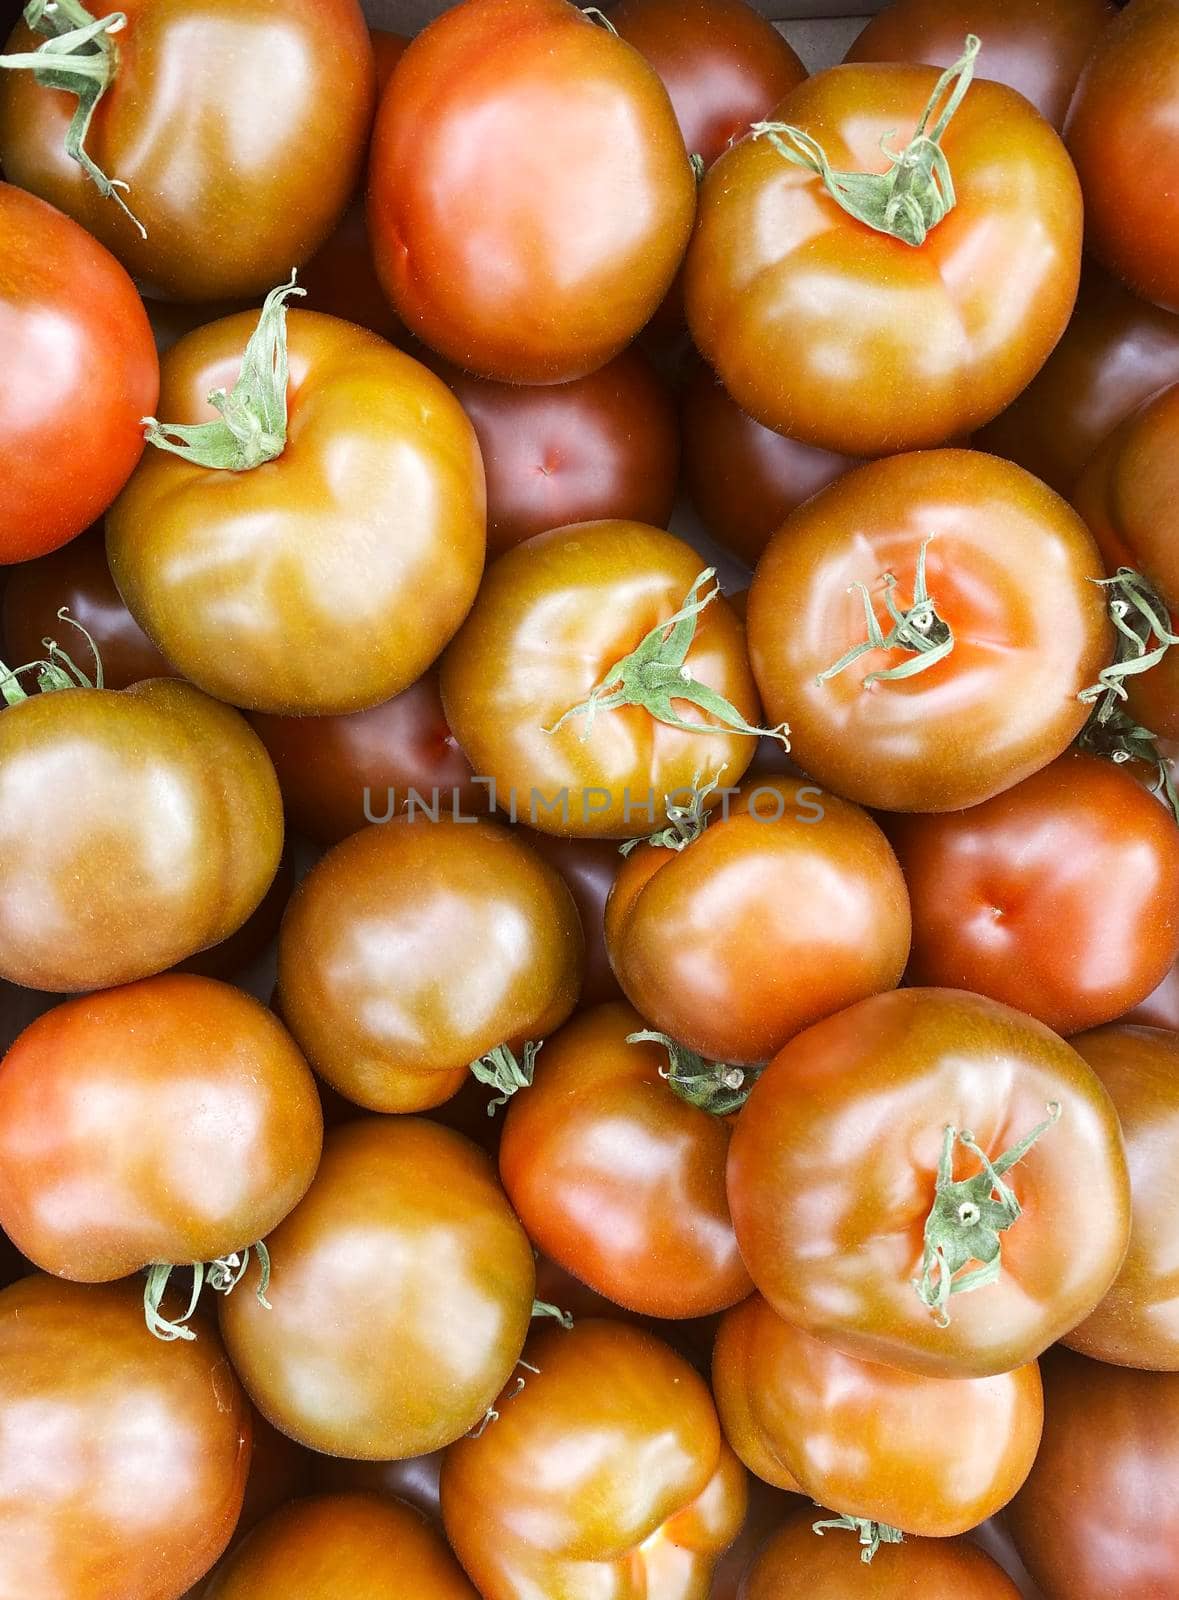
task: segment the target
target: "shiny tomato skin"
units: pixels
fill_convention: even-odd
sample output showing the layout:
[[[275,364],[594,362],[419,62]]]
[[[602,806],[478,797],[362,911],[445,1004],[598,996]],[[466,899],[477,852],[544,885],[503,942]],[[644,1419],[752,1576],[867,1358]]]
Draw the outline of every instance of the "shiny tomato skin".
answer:
[[[621,864],[606,909],[606,943],[620,986],[648,1023],[707,1058],[742,1063],[762,1063],[802,1029],[864,997],[897,986],[909,952],[910,918],[907,890],[892,850],[876,823],[857,807],[796,778],[748,778],[696,840],[678,851],[655,844],[642,844]]]
[[[1040,1453],[1025,1486],[1004,1515],[1020,1555],[1047,1600],[1164,1600],[1179,1584],[1179,1374],[1140,1372],[1091,1361],[1060,1349],[1044,1361],[1045,1427]]]
[[[745,139],[722,157],[705,177],[684,279],[688,323],[695,342],[738,406],[764,425],[823,449],[862,457],[931,446],[968,434],[1002,410],[1033,378],[1064,331],[1076,297],[1081,255],[1081,196],[1075,173],[1059,137],[1022,97],[1002,85],[975,80],[942,139],[958,202],[918,248],[867,227],[847,214],[808,171],[787,162],[766,140]],[[776,106],[771,119],[798,126],[821,143],[836,170],[885,172],[881,140],[901,149],[911,137],[939,75],[930,67],[863,63],[834,68],[804,82]]]
[[[753,756],[756,740],[710,724],[685,702],[674,706],[681,717],[704,724],[701,731],[676,729],[636,705],[601,711],[588,732],[581,717],[572,718],[554,733],[547,732],[566,711],[583,702],[616,662],[637,646],[650,630],[677,613],[704,567],[703,558],[682,541],[658,528],[609,519],[553,530],[505,553],[489,569],[474,608],[441,662],[441,690],[448,721],[476,770],[496,782],[497,804],[534,828],[562,835],[627,838],[659,826],[666,793],[691,788],[700,774],[722,773],[726,782],[737,783]],[[702,611],[685,663],[694,676],[726,697],[749,723],[760,715],[740,623],[723,597]]]
[[[531,1314],[535,1272],[531,1247],[499,1187],[487,1157],[461,1136],[422,1119],[369,1117],[329,1131],[319,1171],[306,1196],[269,1238],[273,1267],[269,1311],[256,1300],[256,1269],[220,1306],[222,1333],[235,1368],[257,1408],[281,1431],[315,1451],[375,1461],[420,1455],[449,1444],[479,1422],[507,1379],[521,1351]]]
[[[1021,469],[980,452],[942,449],[872,462],[841,478],[788,517],[760,560],[748,601],[749,651],[768,719],[789,721],[794,759],[816,782],[862,804],[889,811],[942,812],[978,804],[1048,764],[1075,739],[1090,712],[1077,698],[1114,656],[1100,556],[1082,521],[1065,502]],[[893,573],[901,606],[912,604],[918,553],[927,540],[927,591],[956,638],[952,654],[914,677],[864,684],[868,675],[912,660],[905,650],[872,650],[823,683],[818,677],[867,636],[863,601],[853,584],[866,585],[885,632],[891,626],[881,598],[884,574]]]
[[[526,828],[522,835],[537,853],[559,872],[573,896],[581,921],[585,945],[585,963],[578,1006],[592,1006],[623,998],[610,963],[605,938],[604,915],[608,897],[622,860],[616,844],[606,840],[563,838]]]
[[[237,930],[221,941],[175,964],[171,971],[236,982],[247,990],[256,974],[249,971],[259,960],[265,960],[278,933],[284,911],[295,887],[294,848],[285,848],[270,886],[254,911]]]
[[[27,69],[0,74],[0,158],[8,178],[63,209],[103,242],[155,297],[202,301],[264,293],[310,257],[339,218],[359,176],[375,98],[372,51],[357,0],[202,0],[127,0],[125,26],[116,34],[116,72],[92,119],[85,148],[108,177],[127,183],[126,201],[146,230],[146,239],[112,199],[105,198],[65,150],[65,131],[78,103],[73,96],[41,88]],[[30,51],[45,41],[21,24],[7,43],[10,53]]]
[[[646,1316],[672,1319],[700,1316],[721,1310],[750,1293],[752,1285],[736,1247],[725,1192],[725,1170],[730,1131],[726,1121],[686,1103],[663,1080],[668,1054],[660,1044],[626,1042],[646,1024],[628,1005],[611,1004],[582,1013],[545,1043],[531,1088],[514,1096],[506,1114],[499,1155],[500,1178],[528,1233],[545,1253],[611,1301]]]
[[[107,509],[125,483],[145,447],[140,419],[155,409],[160,371],[148,319],[134,285],[121,266],[97,241],[58,210],[13,185],[0,183],[0,345],[3,349],[5,377],[0,412],[0,566],[45,555],[74,538]]]
[[[402,1501],[415,1508],[436,1525],[441,1526],[439,1482],[444,1450],[422,1456],[390,1461],[356,1461],[324,1455],[311,1456],[312,1482],[316,1493],[336,1495],[353,1493],[376,1494]]]
[[[273,878],[281,855],[283,832],[279,787],[262,745],[238,714],[178,680],[154,679],[121,692],[82,688],[35,695],[0,715],[0,977],[54,993],[101,988],[151,975],[232,934],[259,904]],[[83,805],[50,805],[50,798],[64,793],[86,797]]]
[[[466,0],[434,20],[412,43],[396,70],[378,112],[369,171],[369,221],[378,273],[405,326],[440,354],[480,376],[518,383],[565,382],[594,371],[620,352],[648,321],[674,277],[690,233],[695,207],[695,180],[667,93],[639,53],[563,0]]]
[[[142,1286],[132,1283],[81,1287],[36,1273],[0,1292],[0,1590],[7,1600],[175,1600],[206,1573],[233,1535],[251,1459],[251,1413],[213,1326],[202,1326],[194,1342],[165,1343],[150,1337],[143,1324]]]
[[[1124,1016],[1120,1021],[1152,1028],[1179,1031],[1179,962],[1176,962],[1153,992]]]
[[[0,1225],[35,1264],[59,1276],[87,1282],[110,1282],[156,1262],[207,1262],[230,1255],[264,1238],[304,1194],[316,1172],[322,1141],[322,1114],[311,1073],[288,1033],[258,1001],[226,984],[190,975],[165,975],[65,1002],[31,1024],[0,1062]]]
[[[912,984],[966,988],[1024,1011],[1065,1036],[1113,1020],[1149,995],[1179,957],[1179,831],[1168,810],[1129,773],[1098,757],[1072,752],[977,807],[933,817],[894,818],[888,825],[912,898],[914,937],[907,978]]]
[[[1116,1111],[1104,1087],[1075,1051],[1043,1025],[994,1001],[954,990],[904,989],[867,999],[795,1037],[758,1080],[739,1118],[730,1147],[727,1193],[739,1245],[755,1284],[779,1315],[850,1355],[937,1377],[984,1377],[1025,1365],[1096,1307],[1120,1269],[1129,1236],[1129,1179]],[[996,1282],[949,1300],[949,1325],[941,1328],[914,1289],[946,1126],[969,1130],[993,1160],[1045,1121],[1050,1104],[1061,1106],[1059,1118],[1013,1170],[1010,1182],[1024,1213],[1001,1237],[1001,1270]],[[1061,1222],[1083,1194],[1088,1222],[1082,1235]],[[978,1160],[958,1149],[955,1176],[976,1174]]]
[[[1009,1501],[1030,1471],[1042,1433],[1043,1407],[1040,1378],[1035,1362],[997,1376],[954,1380],[924,1377],[849,1356],[778,1318],[762,1297],[756,1294],[724,1315],[713,1351],[712,1383],[725,1436],[749,1469],[787,1490],[800,1490],[831,1511],[884,1523],[910,1534],[944,1538],[971,1530]]]
[[[485,493],[481,460],[473,429],[444,385],[418,363],[366,330],[318,313],[294,310],[287,317],[290,374],[286,446],[277,460],[238,474],[200,467],[152,447],[107,517],[107,551],[116,584],[137,622],[179,670],[210,693],[250,709],[282,714],[336,714],[377,705],[416,680],[435,658],[470,608],[481,576],[485,544]],[[169,422],[196,423],[215,417],[205,398],[213,388],[232,387],[257,315],[245,312],[197,330],[168,351],[159,410]]]
[[[523,1388],[503,1395],[498,1422],[448,1450],[440,1481],[446,1534],[484,1600],[517,1600],[518,1596],[641,1595],[653,1600],[704,1600],[713,1563],[739,1530],[746,1503],[745,1475],[723,1440],[706,1384],[658,1338],[616,1322],[588,1320],[567,1331],[554,1326],[534,1333],[526,1348]]]
[[[349,1099],[376,1111],[420,1111],[449,1099],[466,1079],[469,1063],[501,1044],[541,1039],[573,1011],[581,981],[583,939],[576,907],[561,877],[513,834],[495,823],[397,819],[351,836],[327,855],[301,884],[286,914],[280,938],[278,968],[281,1013],[318,1073]]]

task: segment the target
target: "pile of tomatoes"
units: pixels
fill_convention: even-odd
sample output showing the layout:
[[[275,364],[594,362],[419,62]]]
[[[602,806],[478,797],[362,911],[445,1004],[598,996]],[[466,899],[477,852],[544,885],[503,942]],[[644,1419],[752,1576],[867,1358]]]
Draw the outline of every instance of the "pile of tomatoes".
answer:
[[[370,29],[358,0],[128,0],[112,14],[75,0],[29,0],[0,60],[0,1527],[0,1600],[903,1600],[1152,1600],[1179,1595],[1179,329],[1179,0],[893,0],[839,66],[813,73],[747,0],[458,0],[411,41]]]

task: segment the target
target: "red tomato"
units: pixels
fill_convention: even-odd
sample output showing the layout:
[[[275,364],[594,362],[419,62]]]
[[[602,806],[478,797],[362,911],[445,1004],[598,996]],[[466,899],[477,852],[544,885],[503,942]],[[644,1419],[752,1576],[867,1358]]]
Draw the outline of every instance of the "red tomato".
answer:
[[[319,1171],[307,1195],[271,1236],[271,1310],[258,1303],[252,1275],[220,1305],[222,1333],[235,1368],[257,1408],[279,1429],[315,1451],[378,1460],[419,1455],[447,1445],[480,1422],[517,1362],[532,1312],[534,1269],[531,1248],[494,1177],[488,1158],[458,1135],[418,1118],[367,1118],[329,1131]]]
[[[977,804],[1045,766],[1074,740],[1090,713],[1077,695],[1095,682],[1114,654],[1098,552],[1081,520],[1064,502],[1023,470],[974,451],[946,450],[900,456],[849,473],[794,512],[771,541],[756,571],[747,613],[750,654],[768,718],[790,722],[794,758],[817,782],[861,803],[886,810],[940,812]],[[869,649],[868,606],[877,618],[880,644]],[[887,609],[889,600],[909,620],[902,635]],[[920,605],[922,553],[928,605]]]
[[[11,185],[0,183],[0,344],[4,351],[4,383],[0,405],[0,564],[26,560],[61,547],[106,510],[126,481],[144,449],[141,417],[155,409],[160,373],[150,327],[135,287],[118,262],[83,230],[52,207]]]
[[[511,382],[562,382],[585,375],[614,357],[647,322],[672,281],[690,234],[695,205],[695,180],[666,91],[639,53],[563,0],[464,0],[427,26],[400,62],[378,113],[369,174],[369,216],[378,273],[406,327],[450,360],[483,376]]]
[[[1100,1081],[1072,1049],[1042,1024],[985,998],[949,990],[906,989],[868,999],[800,1034],[777,1056],[753,1088],[729,1146],[728,1197],[741,1251],[756,1285],[780,1316],[851,1355],[939,1377],[977,1377],[1006,1372],[1033,1359],[1092,1312],[1118,1274],[1129,1236],[1129,1179],[1115,1108]],[[1085,1228],[1066,1227],[1065,1220],[1083,1200]],[[1012,1155],[1035,1133],[1035,1142],[1017,1159]]]
[[[590,1006],[621,998],[621,991],[610,964],[605,939],[604,914],[608,897],[622,859],[613,841],[556,837],[528,829],[523,835],[540,856],[558,871],[572,894],[581,921],[585,944],[585,961],[579,1005]]]
[[[1073,752],[980,806],[935,817],[895,818],[888,827],[912,897],[914,934],[908,976],[910,983],[970,989],[1033,1015],[1062,1035],[1113,1020],[1149,995],[1179,956],[1179,830],[1169,812],[1131,774],[1100,758]]]
[[[1177,962],[1150,995],[1126,1014],[1122,1021],[1149,1027],[1179,1031],[1179,962]]]

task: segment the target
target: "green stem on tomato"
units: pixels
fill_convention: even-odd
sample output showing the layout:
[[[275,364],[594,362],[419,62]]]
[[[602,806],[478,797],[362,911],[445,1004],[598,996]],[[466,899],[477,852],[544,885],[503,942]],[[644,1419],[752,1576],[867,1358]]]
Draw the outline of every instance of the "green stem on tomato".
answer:
[[[11,669],[0,661],[0,697],[10,707],[28,699],[29,695],[19,680],[23,674],[35,673],[38,692],[42,694],[76,688],[103,688],[102,662],[95,641],[86,628],[70,616],[67,608],[63,607],[56,612],[58,619],[69,623],[81,632],[89,645],[95,660],[95,677],[92,681],[54,640],[47,638],[42,641],[47,653],[46,657]]]
[[[660,1075],[679,1098],[698,1109],[719,1117],[728,1116],[742,1108],[763,1068],[710,1061],[680,1045],[666,1034],[655,1030],[643,1030],[627,1035],[627,1043],[655,1043],[667,1050],[669,1067],[659,1069]]]
[[[812,1525],[813,1531],[821,1537],[828,1530],[848,1530],[856,1533],[861,1547],[861,1561],[865,1564],[870,1564],[882,1544],[898,1544],[903,1542],[904,1535],[901,1530],[886,1524],[848,1515],[815,1521]]]
[[[850,587],[860,595],[864,610],[867,639],[851,648],[833,664],[817,676],[816,683],[822,684],[840,674],[866,653],[899,649],[909,652],[909,658],[894,666],[870,672],[862,679],[862,688],[874,683],[908,679],[926,671],[950,655],[956,645],[952,629],[938,614],[927,587],[926,556],[932,535],[923,541],[918,551],[914,597],[908,609],[900,608],[895,596],[897,580],[890,571],[882,575],[885,605],[894,626],[884,635],[874,611],[871,595],[866,585],[858,581]]]
[[[536,1057],[544,1041],[526,1041],[519,1058],[507,1044],[501,1044],[469,1064],[469,1070],[478,1081],[496,1089],[499,1093],[488,1103],[487,1116],[494,1116],[496,1109],[505,1104],[520,1089],[530,1087],[533,1081]]]
[[[195,1312],[203,1289],[207,1285],[213,1292],[229,1295],[246,1274],[252,1252],[257,1255],[260,1271],[259,1284],[255,1292],[259,1303],[267,1310],[272,1309],[266,1296],[271,1274],[270,1256],[265,1243],[258,1241],[253,1245],[208,1263],[191,1262],[193,1280],[189,1303],[183,1315],[173,1320],[166,1318],[160,1309],[171,1275],[178,1268],[172,1263],[154,1263],[147,1270],[144,1294],[145,1321],[150,1332],[165,1343],[178,1340],[193,1341],[197,1336],[188,1324]]]
[[[624,841],[619,847],[619,853],[626,857],[642,843],[681,852],[702,835],[708,825],[709,815],[705,803],[717,787],[724,768],[703,784],[700,772],[694,774],[688,803],[684,805],[674,804],[675,796],[686,791],[677,790],[665,795],[665,813],[669,824],[648,835]]]

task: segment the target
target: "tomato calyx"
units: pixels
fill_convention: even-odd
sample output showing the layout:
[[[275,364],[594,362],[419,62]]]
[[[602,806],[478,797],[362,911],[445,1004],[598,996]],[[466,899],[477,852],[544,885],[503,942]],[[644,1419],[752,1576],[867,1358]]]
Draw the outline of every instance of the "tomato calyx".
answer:
[[[619,853],[626,857],[642,843],[681,852],[701,836],[708,824],[709,816],[705,802],[717,788],[724,768],[702,785],[700,772],[694,773],[691,790],[677,790],[665,795],[665,813],[669,825],[648,835],[625,841],[619,846]],[[690,795],[686,805],[675,804],[675,795],[683,793]]]
[[[468,1068],[478,1081],[499,1091],[486,1108],[488,1116],[493,1117],[497,1108],[505,1104],[517,1091],[532,1086],[536,1057],[544,1041],[526,1041],[519,1058],[507,1044],[498,1045],[470,1064]]]
[[[764,1067],[743,1066],[711,1061],[680,1045],[664,1033],[653,1030],[643,1030],[627,1035],[627,1043],[654,1043],[663,1046],[668,1053],[669,1065],[659,1069],[659,1075],[682,1100],[698,1109],[721,1118],[741,1110]]]
[[[746,736],[776,738],[789,751],[789,727],[784,723],[768,730],[751,726],[723,695],[693,677],[685,662],[702,612],[721,594],[719,583],[703,594],[705,586],[717,576],[715,567],[703,570],[692,584],[680,609],[648,632],[632,652],[613,664],[585,700],[570,708],[545,733],[554,734],[573,717],[583,717],[582,743],[589,739],[598,712],[636,705],[664,724],[692,733],[713,731],[715,727]],[[673,701],[692,703],[714,721],[693,723],[682,718],[673,708]]]
[[[501,1412],[494,1404],[485,1413],[478,1423],[462,1437],[471,1440],[478,1440],[487,1428],[499,1420]],[[527,1380],[522,1376],[516,1376],[512,1389],[499,1398],[498,1406],[502,1406],[519,1395],[525,1389]],[[521,1358],[516,1365],[535,1375],[539,1375],[540,1369]]]
[[[195,1313],[203,1289],[206,1285],[216,1293],[229,1295],[247,1272],[252,1252],[257,1256],[261,1278],[255,1293],[260,1304],[267,1310],[273,1309],[266,1296],[271,1274],[270,1253],[263,1242],[257,1241],[251,1246],[207,1263],[191,1262],[193,1281],[189,1303],[183,1315],[174,1320],[163,1317],[160,1307],[172,1273],[179,1268],[169,1263],[154,1263],[148,1268],[144,1291],[145,1321],[150,1332],[165,1343],[177,1340],[194,1341],[198,1335],[187,1325]]]
[[[70,616],[67,608],[63,607],[57,611],[58,619],[68,622],[82,633],[90,647],[96,664],[95,677],[92,681],[54,640],[47,638],[42,641],[47,657],[11,669],[0,661],[0,696],[9,707],[14,706],[31,697],[19,681],[22,674],[35,673],[38,692],[42,694],[77,688],[103,688],[103,674],[102,663],[94,640],[83,625]]]
[[[533,1319],[550,1318],[554,1320],[566,1331],[571,1331],[574,1325],[574,1318],[570,1312],[565,1311],[553,1304],[533,1299],[531,1315]]]
[[[925,1223],[921,1274],[912,1281],[919,1298],[930,1309],[940,1327],[949,1326],[948,1302],[953,1294],[979,1290],[997,1281],[1001,1271],[1001,1235],[1018,1220],[1023,1211],[1013,1190],[1003,1180],[1003,1175],[1024,1158],[1045,1132],[1057,1123],[1063,1110],[1058,1102],[1048,1103],[1048,1117],[993,1162],[976,1142],[973,1133],[946,1125],[937,1176],[935,1198]],[[954,1150],[958,1142],[980,1162],[983,1170],[971,1179],[953,1179]],[[968,1271],[971,1262],[980,1264]]]
[[[77,0],[30,0],[24,10],[24,20],[31,30],[44,36],[46,42],[26,54],[0,56],[0,67],[31,71],[39,86],[75,95],[78,103],[64,138],[67,155],[78,164],[103,197],[113,199],[138,230],[142,238],[147,239],[146,229],[121,196],[130,190],[126,182],[108,177],[86,151],[85,143],[96,107],[115,77],[117,59],[113,36],[127,25],[126,15],[119,11],[97,19]]]
[[[295,270],[288,283],[270,290],[263,304],[257,325],[244,350],[240,371],[232,390],[215,389],[207,397],[209,404],[220,413],[220,420],[193,425],[163,424],[153,417],[142,419],[147,443],[200,467],[236,472],[249,471],[280,456],[285,448],[288,416],[287,389],[289,374],[286,328],[286,301],[291,295],[305,296],[306,290],[297,286]]]
[[[800,128],[780,122],[757,122],[750,127],[753,139],[766,138],[783,159],[820,177],[827,192],[846,213],[875,231],[885,233],[916,249],[923,245],[930,231],[956,206],[956,195],[950,167],[940,142],[971,84],[980,43],[977,35],[966,36],[963,54],[938,80],[910,142],[900,151],[892,151],[884,138],[880,148],[890,164],[885,174],[835,171],[820,143]]]
[[[608,16],[601,8],[592,5],[579,8],[583,16],[593,24],[602,28],[615,37],[619,37],[617,29]]]
[[[842,1515],[817,1521],[812,1524],[813,1532],[822,1537],[827,1530],[846,1530],[856,1532],[861,1548],[861,1563],[870,1564],[882,1544],[901,1544],[905,1538],[902,1531],[887,1524],[848,1515]]]
[[[898,581],[890,571],[882,575],[884,603],[893,623],[888,633],[883,633],[873,607],[872,597],[866,585],[857,580],[848,592],[858,592],[863,602],[868,638],[854,646],[816,678],[816,682],[822,684],[840,674],[863,655],[873,651],[902,649],[911,653],[909,658],[895,666],[870,672],[862,679],[862,688],[881,681],[895,681],[910,678],[928,670],[951,654],[955,644],[952,628],[938,613],[927,586],[926,556],[932,535],[923,541],[918,552],[913,602],[903,611],[894,596]]]

